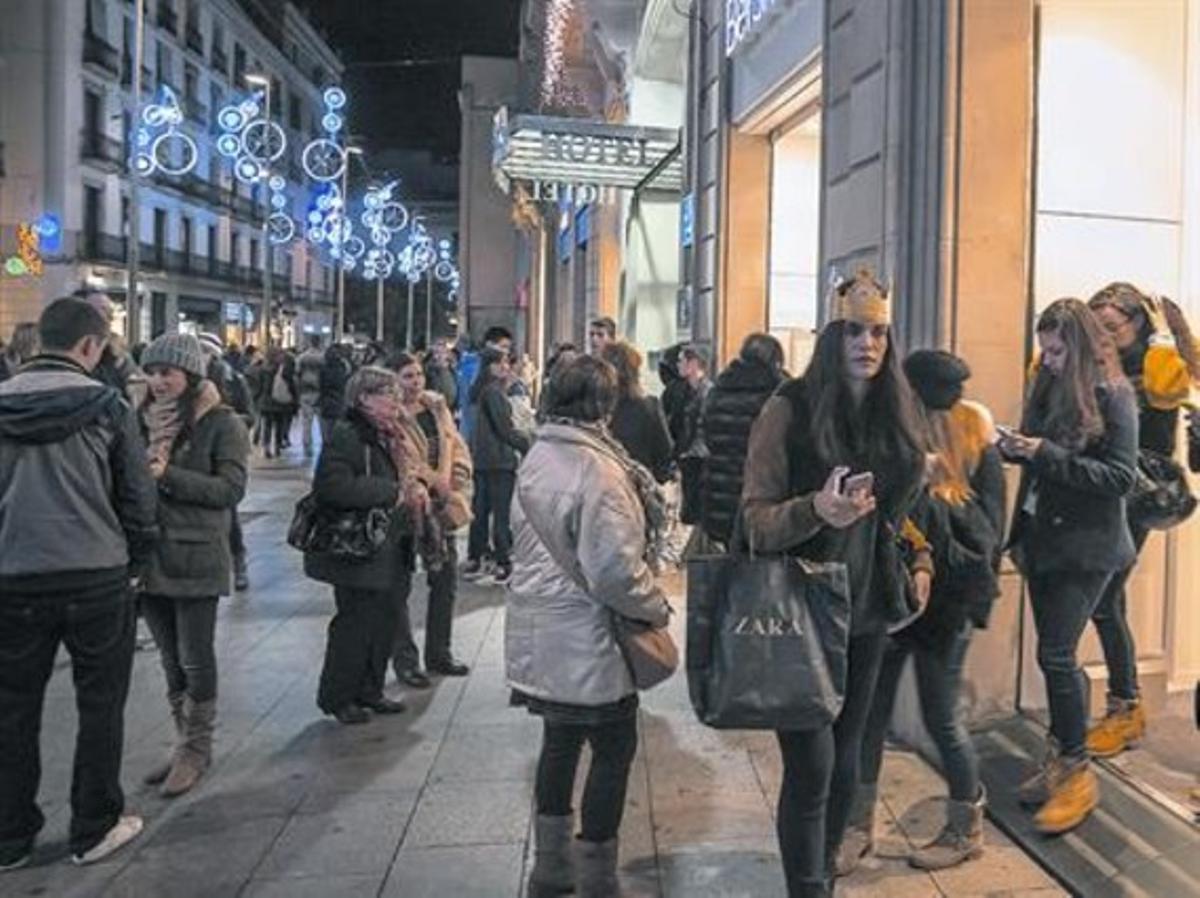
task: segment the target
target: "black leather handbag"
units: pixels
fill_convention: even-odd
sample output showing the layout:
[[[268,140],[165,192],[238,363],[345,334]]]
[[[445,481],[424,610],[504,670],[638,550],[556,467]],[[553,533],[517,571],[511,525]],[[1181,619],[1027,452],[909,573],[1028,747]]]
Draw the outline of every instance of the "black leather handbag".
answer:
[[[1129,521],[1145,529],[1164,530],[1171,529],[1186,520],[1195,510],[1198,501],[1191,492],[1183,467],[1166,455],[1143,448],[1139,454],[1134,488],[1127,498]]]
[[[319,504],[314,494],[310,492],[297,502],[287,536],[287,544],[307,554],[323,554],[348,562],[364,562],[374,557],[387,542],[393,521],[390,510],[382,507],[346,510],[325,508]],[[366,475],[371,476],[370,449],[366,453]]]

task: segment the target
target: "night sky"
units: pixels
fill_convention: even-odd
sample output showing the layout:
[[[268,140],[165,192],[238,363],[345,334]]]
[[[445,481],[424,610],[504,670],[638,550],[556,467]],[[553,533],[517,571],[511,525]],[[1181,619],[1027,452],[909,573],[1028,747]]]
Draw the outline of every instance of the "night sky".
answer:
[[[307,9],[310,19],[325,29],[347,64],[345,82],[351,97],[350,132],[365,137],[369,152],[396,147],[432,149],[441,157],[458,156],[460,116],[457,100],[462,55],[517,56],[520,0],[313,0],[296,4]],[[355,64],[412,59],[433,63],[400,68],[370,67]]]

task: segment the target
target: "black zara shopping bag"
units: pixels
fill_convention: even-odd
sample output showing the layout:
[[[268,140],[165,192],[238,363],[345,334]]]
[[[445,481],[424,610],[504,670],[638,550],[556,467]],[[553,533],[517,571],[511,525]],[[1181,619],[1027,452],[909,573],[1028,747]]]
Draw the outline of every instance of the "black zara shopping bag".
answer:
[[[738,554],[694,558],[688,562],[688,595],[686,664],[691,702],[701,722],[716,728],[787,730],[813,729],[832,722],[841,711],[845,687],[850,617],[850,602],[847,569],[843,563],[814,563],[792,557],[754,557]]]

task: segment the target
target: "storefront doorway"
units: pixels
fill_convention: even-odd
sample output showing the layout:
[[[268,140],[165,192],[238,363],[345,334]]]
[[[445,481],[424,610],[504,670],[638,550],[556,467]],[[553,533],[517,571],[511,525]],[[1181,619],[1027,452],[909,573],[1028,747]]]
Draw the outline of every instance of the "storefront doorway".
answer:
[[[1194,328],[1200,325],[1200,53],[1200,0],[1148,0],[1102,3],[1079,0],[1039,0],[1036,129],[1036,197],[1033,226],[1033,314],[1063,295],[1086,299],[1107,282],[1130,281],[1145,291],[1172,297],[1183,306]],[[1169,533],[1151,536],[1128,587],[1129,621],[1137,644],[1139,679],[1152,724],[1144,748],[1120,756],[1113,764],[1133,782],[1187,813],[1188,794],[1200,772],[1200,740],[1192,721],[1191,692],[1200,676],[1200,518]],[[1036,663],[1032,622],[1026,609],[1020,694],[1021,708],[1036,714],[1045,706],[1044,688]],[[1091,686],[1091,711],[1103,711],[1107,674],[1095,631],[1089,627],[1080,651]]]
[[[821,182],[820,177],[821,119],[819,109],[811,111],[804,117],[793,119],[771,134],[771,189],[767,325],[769,330],[784,346],[787,369],[795,375],[803,372],[811,356],[818,324],[821,289],[819,273],[820,207]]]

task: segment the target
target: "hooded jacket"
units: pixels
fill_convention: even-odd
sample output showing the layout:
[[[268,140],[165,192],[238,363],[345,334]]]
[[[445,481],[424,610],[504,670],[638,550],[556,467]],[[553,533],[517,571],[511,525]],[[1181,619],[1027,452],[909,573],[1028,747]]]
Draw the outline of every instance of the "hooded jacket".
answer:
[[[134,413],[116,389],[95,381],[82,367],[63,357],[45,355],[34,358],[13,377],[0,385],[0,558],[0,596],[79,592],[82,588],[101,590],[126,582],[131,565],[139,568],[147,559],[156,535],[156,491]]]

